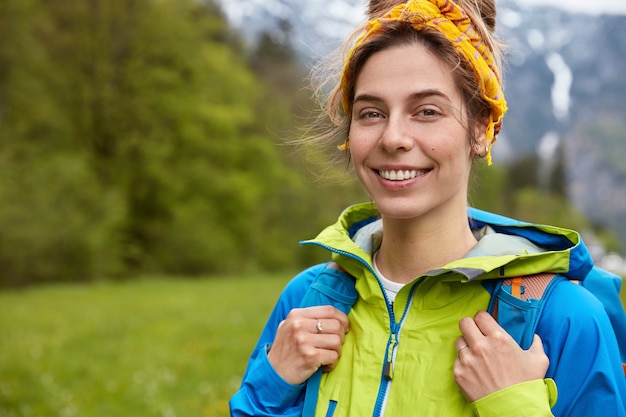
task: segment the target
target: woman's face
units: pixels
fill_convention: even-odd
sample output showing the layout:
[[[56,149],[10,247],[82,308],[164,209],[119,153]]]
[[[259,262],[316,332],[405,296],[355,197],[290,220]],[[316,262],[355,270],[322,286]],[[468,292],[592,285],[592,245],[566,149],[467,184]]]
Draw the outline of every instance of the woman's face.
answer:
[[[389,48],[374,54],[368,59],[357,77],[350,131],[350,152],[357,176],[377,205],[383,217],[403,219],[417,218],[428,214],[465,213],[469,175],[474,154],[484,151],[485,124],[472,124],[480,149],[470,147],[465,113],[465,106],[453,80],[450,69],[419,43]]]

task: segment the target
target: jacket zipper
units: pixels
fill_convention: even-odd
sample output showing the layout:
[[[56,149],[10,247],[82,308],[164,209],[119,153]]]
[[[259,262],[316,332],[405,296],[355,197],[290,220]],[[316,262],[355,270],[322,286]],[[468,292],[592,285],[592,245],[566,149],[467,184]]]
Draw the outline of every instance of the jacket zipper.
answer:
[[[391,334],[388,342],[387,351],[383,368],[383,376],[381,380],[381,384],[376,402],[375,408],[373,413],[373,417],[382,417],[385,413],[386,407],[391,385],[393,380],[393,368],[395,365],[395,360],[400,340],[400,333],[409,310],[412,304],[415,291],[424,278],[420,278],[412,287],[406,305],[399,322],[396,322],[392,304],[387,301],[387,306],[389,313]],[[379,280],[378,280],[386,300],[386,295]]]
[[[388,347],[384,365],[383,370],[383,378],[388,381],[393,380],[393,365],[394,361],[393,358],[395,349],[397,345],[397,337],[395,332],[392,332],[391,336],[391,340]]]
[[[379,285],[385,301],[389,317],[390,336],[388,340],[379,389],[373,414],[373,417],[380,417],[384,415],[390,386],[393,379],[393,370],[396,353],[398,348],[400,331],[408,313],[409,309],[412,304],[414,292],[419,285],[423,281],[424,277],[420,278],[412,287],[407,302],[406,306],[399,322],[396,322],[392,303],[389,300],[382,284],[376,273],[373,269],[364,259],[349,252],[339,250],[318,242],[303,242],[303,244],[313,244],[340,255],[356,260],[364,265],[372,274],[376,278]]]

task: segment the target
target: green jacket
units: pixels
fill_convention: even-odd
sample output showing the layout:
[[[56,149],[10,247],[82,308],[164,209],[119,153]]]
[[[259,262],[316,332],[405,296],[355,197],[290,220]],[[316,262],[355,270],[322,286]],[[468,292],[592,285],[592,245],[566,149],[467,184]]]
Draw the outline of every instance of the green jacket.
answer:
[[[346,336],[341,357],[334,371],[322,375],[316,416],[326,416],[328,407],[334,407],[334,417],[375,415],[408,416],[419,410],[419,416],[474,416],[473,408],[480,404],[469,404],[454,380],[452,369],[457,353],[453,342],[461,335],[458,326],[460,318],[474,315],[477,311],[486,309],[492,297],[482,284],[482,279],[501,278],[501,268],[511,268],[513,276],[525,275],[544,272],[546,263],[554,266],[561,265],[561,272],[567,271],[569,257],[566,251],[546,253],[524,238],[495,234],[485,235],[468,256],[418,278],[401,289],[391,308],[374,273],[371,254],[380,246],[382,227],[381,221],[377,220],[359,228],[352,237],[350,230],[375,217],[375,210],[370,203],[348,208],[336,224],[326,228],[315,240],[307,241],[328,248],[333,252],[333,259],[347,272],[356,279],[356,287],[359,297],[350,312],[350,331]],[[542,382],[514,388],[514,397],[524,401],[525,405],[534,404],[538,411],[537,416],[551,415],[546,385]],[[390,362],[393,369],[393,378],[389,380],[380,374],[386,362]],[[574,239],[577,235],[562,231]],[[497,409],[497,403],[487,406]],[[491,403],[493,399],[488,398],[484,402]]]
[[[552,272],[574,279],[583,279],[593,263],[577,233],[563,229],[514,222],[505,229],[497,225],[498,216],[484,213],[493,224],[477,218],[469,219],[480,241],[466,257],[424,274],[402,288],[393,304],[389,302],[374,271],[371,258],[381,242],[382,225],[372,204],[366,203],[348,208],[335,224],[325,229],[317,238],[302,243],[322,246],[332,252],[332,259],[354,278],[358,297],[349,312],[350,327],[336,369],[322,376],[317,399],[316,416],[501,416],[562,416],[574,416],[607,415],[624,416],[626,389],[620,370],[613,366],[619,362],[619,353],[613,332],[601,304],[584,289],[565,280],[556,287],[557,297],[544,312],[537,328],[551,362],[547,379],[518,384],[492,394],[473,403],[467,401],[454,380],[452,369],[457,353],[453,342],[460,336],[459,319],[487,309],[490,301],[489,283],[507,277]],[[269,320],[253,353],[240,390],[231,400],[231,416],[301,416],[305,386],[289,386],[276,374],[268,363],[266,354],[280,322],[292,308],[300,306],[305,293],[319,273],[338,273],[321,265],[304,271],[287,286]],[[560,326],[561,320],[577,322],[595,330],[592,344],[597,347],[595,357],[576,358],[573,349],[589,338],[582,332]],[[565,399],[556,403],[556,389],[552,378],[562,384],[573,382],[565,389],[559,386],[559,399]],[[584,305],[585,309],[572,309],[572,305]],[[605,375],[612,375],[607,385]]]

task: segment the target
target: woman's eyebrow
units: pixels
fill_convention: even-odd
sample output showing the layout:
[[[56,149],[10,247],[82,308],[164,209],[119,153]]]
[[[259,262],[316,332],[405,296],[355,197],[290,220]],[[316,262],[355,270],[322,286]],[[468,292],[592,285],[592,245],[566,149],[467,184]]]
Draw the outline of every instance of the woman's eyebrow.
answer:
[[[374,95],[368,94],[360,94],[355,97],[353,103],[356,103],[360,101],[373,102],[380,102],[384,101],[381,98]]]
[[[448,95],[447,95],[440,90],[436,89],[428,89],[415,92],[409,95],[409,101],[417,101],[429,97],[435,96],[440,97],[444,99],[449,102],[451,102],[451,100]]]
[[[449,102],[452,102],[448,95],[437,89],[426,89],[412,93],[408,97],[408,101],[418,101],[433,96],[440,97],[444,99]],[[369,94],[360,94],[355,97],[353,104],[361,101],[372,102],[383,102],[382,98],[375,95]]]

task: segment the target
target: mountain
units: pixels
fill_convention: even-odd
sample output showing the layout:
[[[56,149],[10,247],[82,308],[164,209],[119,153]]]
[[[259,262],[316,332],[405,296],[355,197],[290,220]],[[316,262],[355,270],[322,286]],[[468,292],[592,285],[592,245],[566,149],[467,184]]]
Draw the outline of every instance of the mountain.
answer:
[[[500,34],[510,46],[509,68],[505,90],[509,103],[510,110],[505,119],[504,137],[506,157],[535,152],[548,164],[554,164],[560,147],[565,160],[568,196],[573,204],[593,221],[614,231],[620,239],[623,251],[626,246],[626,98],[626,15],[607,15],[593,16],[567,13],[561,10],[546,8],[523,8],[509,1],[500,15]]]
[[[613,229],[620,235],[622,247],[626,247],[626,177],[626,15],[590,15],[569,13],[561,9],[541,6],[527,6],[514,0],[498,1],[498,33],[509,47],[508,63],[505,75],[505,90],[509,106],[500,138],[494,149],[494,161],[502,163],[536,152],[544,163],[552,165],[560,154],[565,157],[568,194],[572,202],[593,221]],[[252,42],[261,31],[284,37],[286,27],[294,48],[305,62],[312,62],[337,47],[350,31],[365,19],[365,0],[241,0],[237,2],[220,0],[226,16]]]
[[[235,1],[229,0],[217,0],[232,25],[243,32],[244,36],[251,42],[262,32],[269,32],[281,37],[281,23],[288,22],[291,29],[291,41],[294,47],[301,55],[305,61],[314,60],[334,49],[350,32],[354,28],[365,19],[365,0],[246,0]]]

